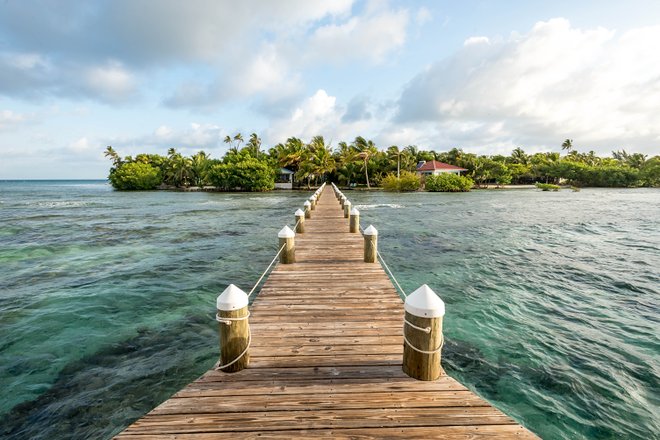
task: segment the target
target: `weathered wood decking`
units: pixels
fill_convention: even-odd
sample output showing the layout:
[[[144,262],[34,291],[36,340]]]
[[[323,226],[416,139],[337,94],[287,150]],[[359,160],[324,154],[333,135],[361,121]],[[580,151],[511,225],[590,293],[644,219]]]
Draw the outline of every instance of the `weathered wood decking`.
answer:
[[[533,434],[446,375],[433,382],[412,380],[401,371],[403,304],[380,264],[363,263],[363,240],[360,234],[348,234],[348,225],[330,188],[325,188],[311,219],[306,219],[306,233],[296,235],[296,265],[276,265],[251,308],[250,326],[252,331],[251,362],[246,370],[232,374],[211,370],[116,436],[121,439],[291,438],[302,437],[348,438],[536,438]]]

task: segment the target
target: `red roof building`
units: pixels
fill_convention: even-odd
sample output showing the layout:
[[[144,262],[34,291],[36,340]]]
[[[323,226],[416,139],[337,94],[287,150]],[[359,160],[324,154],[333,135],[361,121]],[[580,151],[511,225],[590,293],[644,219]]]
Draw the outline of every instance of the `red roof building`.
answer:
[[[420,163],[417,168],[417,173],[421,175],[437,175],[443,173],[448,173],[459,174],[464,171],[467,171],[467,169],[445,163],[433,160],[428,162]]]

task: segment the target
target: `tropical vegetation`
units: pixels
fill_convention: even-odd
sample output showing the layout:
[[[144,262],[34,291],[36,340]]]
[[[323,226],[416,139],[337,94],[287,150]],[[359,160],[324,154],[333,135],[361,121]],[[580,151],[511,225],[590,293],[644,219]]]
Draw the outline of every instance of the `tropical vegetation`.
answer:
[[[413,172],[404,170],[403,172],[399,172],[398,175],[391,173],[384,177],[381,183],[384,190],[389,191],[404,192],[415,191],[419,189],[421,185],[421,181],[420,176]]]
[[[455,174],[445,173],[442,174],[426,176],[426,190],[433,192],[468,192],[474,185],[474,181],[468,177]]]
[[[563,184],[578,187],[660,187],[660,156],[649,157],[639,153],[629,153],[623,149],[614,151],[610,157],[599,157],[592,150],[586,153],[576,150],[573,140],[567,138],[561,145],[562,152],[547,152],[527,153],[520,147],[514,149],[510,155],[479,155],[456,148],[441,152],[421,149],[413,145],[402,147],[394,145],[379,149],[373,141],[359,136],[351,142],[340,141],[334,147],[321,136],[316,136],[307,143],[295,136],[266,150],[257,134],[252,133],[245,142],[241,133],[223,138],[229,148],[222,158],[215,159],[202,150],[188,157],[171,147],[165,156],[150,154],[122,157],[110,146],[105,153],[112,162],[109,178],[114,188],[121,190],[138,190],[160,188],[206,187],[219,190],[265,191],[273,189],[280,167],[293,171],[297,187],[310,187],[329,180],[347,187],[380,187],[393,191],[415,191],[421,186],[428,190],[439,191],[445,190],[464,191],[469,182],[471,187],[502,186],[510,184]],[[439,178],[427,176],[421,181],[415,172],[419,163],[431,159],[467,169],[462,176]]]

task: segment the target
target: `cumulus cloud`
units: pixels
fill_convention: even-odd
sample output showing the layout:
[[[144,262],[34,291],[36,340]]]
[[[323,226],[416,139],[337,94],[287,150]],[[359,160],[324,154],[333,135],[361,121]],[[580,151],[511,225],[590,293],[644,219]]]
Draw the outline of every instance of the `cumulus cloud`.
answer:
[[[34,3],[13,2],[3,5],[3,12],[0,16],[0,39],[9,42],[0,53],[0,92],[13,97],[40,99],[51,96],[78,98],[82,96],[107,102],[117,102],[133,97],[138,76],[154,81],[156,74],[165,75],[178,66],[191,65],[214,72],[204,86],[191,86],[200,82],[198,72],[182,82],[178,91],[166,100],[169,105],[207,105],[208,101],[217,103],[234,96],[247,96],[287,84],[289,77],[289,60],[284,58],[278,48],[269,48],[264,42],[302,36],[318,21],[340,19],[350,14],[353,1],[287,0],[278,2],[214,0],[192,0],[184,3],[177,1],[120,0],[97,3],[84,3],[64,0],[56,3],[42,0],[37,7]]]
[[[375,121],[372,114],[376,105],[372,103],[370,97],[359,95],[350,100],[348,105],[340,104],[335,96],[330,95],[324,89],[319,89],[312,95],[300,101],[288,115],[273,120],[265,136],[267,142],[271,144],[283,142],[289,137],[296,137],[307,140],[317,135],[323,135],[329,143],[344,140],[351,140],[360,135],[368,137],[376,136],[377,134],[387,122],[385,119]]]
[[[660,54],[650,42],[660,40],[660,26],[632,30],[621,34],[602,28],[576,29],[564,18],[537,23],[526,35],[513,35],[507,40],[493,42],[483,37],[470,38],[453,56],[436,63],[412,79],[405,87],[398,102],[398,111],[392,133],[410,127],[425,127],[426,138],[433,137],[444,146],[462,145],[466,147],[493,146],[510,149],[514,145],[543,145],[558,148],[563,138],[575,138],[578,148],[593,148],[605,152],[618,147],[629,147],[650,153],[660,143],[660,131],[653,108],[660,102]]]
[[[214,0],[174,1],[123,0],[81,4],[72,0],[56,2],[41,1],[38,7],[24,2],[9,2],[0,15],[0,39],[10,42],[0,54],[0,94],[16,98],[41,100],[56,97],[97,100],[109,104],[123,103],[145,95],[159,85],[172,92],[160,97],[161,103],[171,108],[210,110],[232,101],[251,101],[252,108],[268,116],[285,114],[305,93],[305,70],[329,64],[345,64],[356,60],[377,63],[385,61],[404,46],[410,26],[428,21],[431,13],[426,9],[411,10],[391,7],[388,2],[369,1],[354,10],[354,0],[284,0],[279,2]]]
[[[355,16],[344,22],[327,24],[316,29],[309,41],[310,48],[309,56],[313,58],[321,58],[326,61],[345,62],[355,59],[367,59],[376,62],[381,62],[391,51],[401,48],[405,42],[407,30],[410,19],[408,10],[403,9],[393,10],[379,8],[362,16]]]
[[[325,90],[319,89],[315,94],[308,98],[293,110],[289,117],[275,121],[271,126],[268,132],[268,137],[273,143],[280,142],[287,138],[292,136],[307,139],[319,134],[333,132],[338,124],[336,101],[336,97],[328,95]]]
[[[85,87],[89,89],[91,93],[106,101],[120,102],[125,100],[136,93],[136,81],[132,74],[128,71],[119,62],[111,62],[106,65],[91,67],[84,74],[84,80]]]

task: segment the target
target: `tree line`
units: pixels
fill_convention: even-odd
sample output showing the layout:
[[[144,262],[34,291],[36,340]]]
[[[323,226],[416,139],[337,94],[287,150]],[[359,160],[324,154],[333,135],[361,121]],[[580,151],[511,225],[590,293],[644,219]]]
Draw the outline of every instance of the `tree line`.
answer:
[[[266,191],[272,189],[281,166],[294,172],[296,185],[308,187],[329,181],[348,186],[382,186],[394,190],[414,190],[418,188],[415,172],[419,162],[434,160],[465,168],[464,177],[470,180],[434,182],[431,178],[431,187],[444,188],[461,188],[475,186],[542,183],[555,184],[565,183],[576,186],[619,187],[660,186],[660,156],[649,157],[639,153],[629,153],[624,150],[614,151],[611,157],[599,157],[593,151],[582,153],[573,148],[573,140],[567,139],[562,143],[563,155],[557,152],[527,154],[522,148],[515,148],[510,155],[479,155],[456,148],[443,152],[420,149],[413,145],[402,148],[393,145],[381,151],[372,141],[359,136],[351,142],[340,142],[334,148],[326,142],[323,136],[316,136],[306,143],[295,136],[264,151],[260,137],[252,133],[247,142],[240,133],[223,139],[230,147],[221,159],[214,159],[202,150],[188,158],[170,147],[166,156],[151,154],[121,157],[112,147],[108,146],[104,154],[112,160],[109,179],[114,188],[121,190],[198,187],[212,187],[222,190]]]

